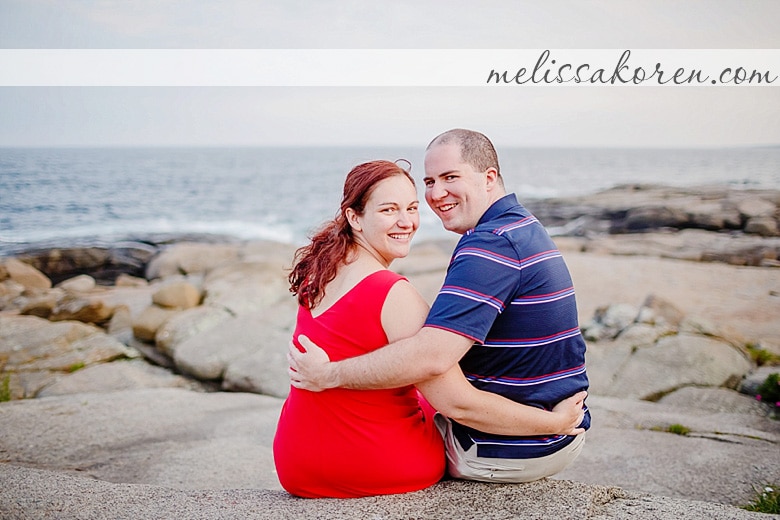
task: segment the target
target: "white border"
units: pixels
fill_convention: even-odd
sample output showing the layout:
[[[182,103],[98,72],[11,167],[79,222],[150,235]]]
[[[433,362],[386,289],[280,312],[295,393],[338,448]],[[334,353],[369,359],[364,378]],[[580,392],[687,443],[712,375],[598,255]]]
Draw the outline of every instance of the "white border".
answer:
[[[737,86],[733,80],[738,68],[744,77],[741,86],[780,86],[780,49],[374,49],[0,49],[0,86],[278,86],[327,87],[452,87],[611,86]]]

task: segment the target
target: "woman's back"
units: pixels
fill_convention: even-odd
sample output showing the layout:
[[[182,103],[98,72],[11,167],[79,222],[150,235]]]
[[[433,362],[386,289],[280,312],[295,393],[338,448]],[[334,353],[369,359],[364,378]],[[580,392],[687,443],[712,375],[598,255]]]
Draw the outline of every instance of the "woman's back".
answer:
[[[438,481],[444,473],[444,451],[441,437],[433,424],[430,407],[424,413],[418,402],[418,395],[413,386],[398,389],[361,391],[342,389],[334,389],[316,393],[292,388],[283,408],[274,443],[274,455],[280,482],[292,494],[308,497],[351,497],[406,492],[424,488]],[[303,333],[326,350],[331,360],[338,360],[359,355],[384,346],[388,341],[381,322],[382,307],[389,291],[402,277],[388,270],[381,270],[367,276],[323,312],[315,317],[309,309],[299,306],[297,325],[294,338]]]

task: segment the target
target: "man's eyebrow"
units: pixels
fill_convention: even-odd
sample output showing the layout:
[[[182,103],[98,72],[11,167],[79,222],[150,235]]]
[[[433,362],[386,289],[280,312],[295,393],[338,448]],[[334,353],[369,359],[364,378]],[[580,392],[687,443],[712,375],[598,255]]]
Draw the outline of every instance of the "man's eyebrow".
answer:
[[[423,179],[423,181],[427,180],[432,179],[435,177],[441,177],[456,173],[459,171],[456,169],[451,169],[453,170],[448,170],[440,173],[435,176],[430,175],[426,175]]]

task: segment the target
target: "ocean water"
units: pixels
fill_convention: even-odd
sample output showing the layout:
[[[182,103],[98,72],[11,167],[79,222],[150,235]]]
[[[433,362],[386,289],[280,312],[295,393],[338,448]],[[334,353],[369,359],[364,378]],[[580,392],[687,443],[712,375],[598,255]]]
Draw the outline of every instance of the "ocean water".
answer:
[[[155,234],[209,233],[244,239],[267,239],[297,244],[304,243],[311,231],[333,216],[339,204],[343,180],[350,169],[360,162],[376,159],[409,159],[422,201],[423,150],[414,148],[0,148],[0,257],[40,244],[68,245],[78,241],[115,241]],[[502,171],[508,190],[516,192],[521,200],[592,193],[622,183],[659,183],[680,186],[726,184],[742,188],[780,188],[780,147],[657,150],[653,149],[498,149]],[[418,240],[449,235],[424,203]]]

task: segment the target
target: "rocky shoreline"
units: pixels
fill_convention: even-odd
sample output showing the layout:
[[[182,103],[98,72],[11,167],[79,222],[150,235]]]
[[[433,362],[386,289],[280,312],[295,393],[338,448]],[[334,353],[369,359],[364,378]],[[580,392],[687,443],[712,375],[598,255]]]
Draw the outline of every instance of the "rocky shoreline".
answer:
[[[670,258],[741,265],[776,267],[780,264],[780,190],[764,190],[736,189],[725,186],[674,187],[653,185],[622,185],[589,196],[531,201],[527,205],[554,236],[580,237],[582,250],[596,250],[617,254],[660,256]]]
[[[204,506],[205,491],[193,496],[194,490],[259,489],[261,500],[278,508],[279,516],[320,512],[355,519],[387,503],[388,517],[457,515],[455,494],[479,494],[482,500],[459,513],[466,518],[504,494],[525,495],[529,486],[495,486],[445,482],[408,500],[442,508],[437,515],[402,509],[410,504],[398,496],[351,502],[357,506],[299,505],[279,490],[269,450],[278,410],[288,390],[285,351],[295,320],[295,304],[284,279],[295,248],[285,244],[223,240],[213,237],[155,237],[115,243],[42,248],[0,259],[0,401],[0,438],[0,476],[4,489],[19,489],[0,498],[0,517],[56,517],[52,504],[59,503],[66,517],[78,517],[67,498],[70,489],[92,488],[106,494],[119,485],[130,496],[162,496],[162,487],[183,490],[170,499]],[[652,518],[749,518],[752,514],[732,507],[749,502],[756,486],[780,482],[780,427],[774,406],[755,400],[759,385],[779,368],[780,352],[780,193],[708,187],[699,190],[654,186],[623,186],[583,199],[533,201],[527,205],[550,230],[569,264],[578,294],[581,324],[587,339],[594,426],[582,457],[557,478],[531,485],[529,491],[549,494],[549,501],[533,507],[553,508],[555,493],[567,498],[586,489],[591,499],[578,502],[561,518],[622,516],[629,509]],[[394,264],[431,301],[442,281],[454,240],[416,244],[409,257]],[[31,502],[15,484],[19,477],[57,488]],[[228,492],[211,496],[217,503],[231,496],[240,511],[249,503]],[[668,432],[674,424],[686,427],[684,436]],[[97,504],[89,517],[103,517]],[[185,518],[208,517],[203,510]]]

